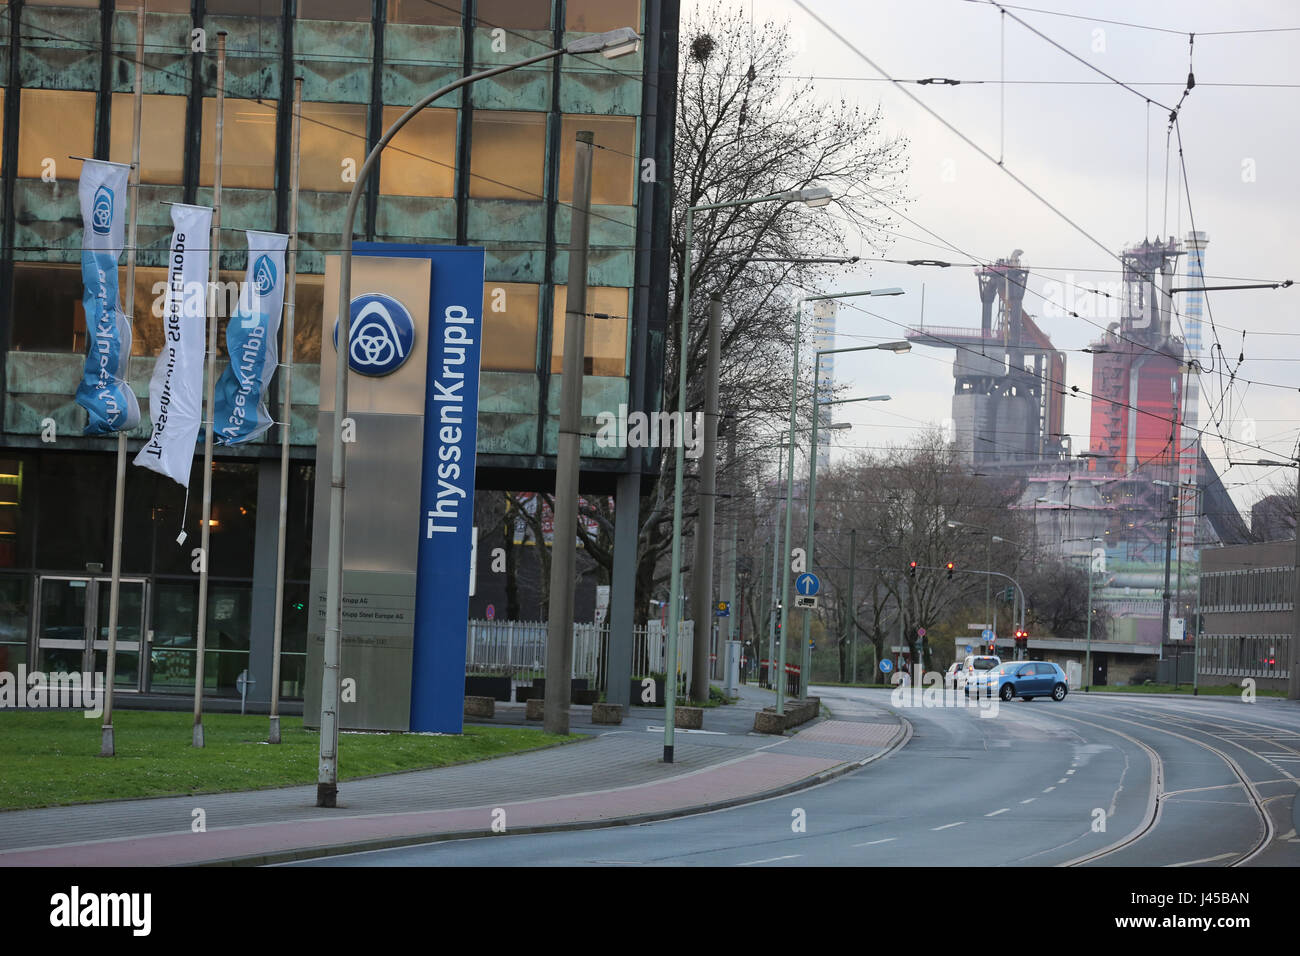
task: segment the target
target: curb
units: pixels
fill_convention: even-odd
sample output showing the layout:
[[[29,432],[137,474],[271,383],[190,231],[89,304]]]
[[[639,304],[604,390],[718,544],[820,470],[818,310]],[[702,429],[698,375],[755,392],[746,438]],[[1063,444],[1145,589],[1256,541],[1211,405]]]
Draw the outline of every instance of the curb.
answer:
[[[602,829],[624,826],[632,826],[713,812],[776,798],[824,784],[891,755],[902,748],[913,736],[912,724],[900,715],[898,732],[885,749],[861,760],[849,762],[785,786],[714,803],[601,820],[535,825],[510,829],[506,834],[495,833],[488,829],[433,833],[307,848],[253,856],[236,857],[189,865],[201,867],[267,866],[370,851],[478,838]]]

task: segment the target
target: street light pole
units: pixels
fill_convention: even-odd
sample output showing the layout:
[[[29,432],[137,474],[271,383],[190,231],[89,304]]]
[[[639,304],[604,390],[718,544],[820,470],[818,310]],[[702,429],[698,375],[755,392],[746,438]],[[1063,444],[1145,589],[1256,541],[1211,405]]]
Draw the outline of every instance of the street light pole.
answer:
[[[904,290],[894,287],[882,289],[868,290],[800,297],[795,303],[794,314],[794,338],[789,425],[789,437],[790,445],[787,462],[787,496],[785,514],[785,541],[791,541],[794,470],[794,441],[797,410],[799,375],[799,351],[801,316],[805,302],[865,296],[892,296],[904,294]],[[782,585],[781,633],[779,668],[783,676],[786,657],[786,635],[788,628],[788,596],[791,570],[788,554],[783,560]],[[779,716],[784,714],[784,682],[778,682],[776,711]],[[814,408],[814,428],[816,411]]]
[[[340,244],[340,270],[337,320],[338,324],[334,419],[331,440],[331,477],[323,683],[321,693],[320,745],[316,806],[331,808],[336,806],[339,690],[339,663],[342,639],[343,539],[345,476],[343,430],[347,407],[347,387],[350,352],[351,257],[356,214],[362,193],[378,157],[395,135],[412,119],[440,97],[480,80],[568,54],[600,53],[607,58],[630,54],[640,47],[637,31],[627,27],[578,39],[564,48],[555,49],[509,64],[468,75],[439,88],[405,111],[386,131],[366,157],[358,173],[346,205]]]

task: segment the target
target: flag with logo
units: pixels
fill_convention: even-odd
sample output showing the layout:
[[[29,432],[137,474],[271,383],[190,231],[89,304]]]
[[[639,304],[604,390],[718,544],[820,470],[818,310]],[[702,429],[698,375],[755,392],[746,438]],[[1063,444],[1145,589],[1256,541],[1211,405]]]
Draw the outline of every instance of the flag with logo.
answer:
[[[263,434],[273,423],[264,399],[278,362],[277,340],[284,297],[284,270],[288,235],[247,231],[248,261],[246,280],[240,294],[237,312],[228,322],[226,336],[229,364],[215,386],[214,437],[219,443],[231,445],[247,442]]]
[[[136,397],[126,381],[132,340],[130,324],[119,303],[118,263],[124,248],[124,219],[129,165],[86,159],[79,179],[79,198],[84,227],[82,249],[83,300],[88,343],[87,355],[82,379],[75,393],[76,403],[85,408],[89,417],[83,433],[90,435],[106,435],[135,428],[139,423],[139,409]]]
[[[164,343],[150,381],[151,436],[133,463],[167,476],[187,489],[201,420],[206,332],[208,258],[213,210],[209,207],[175,204],[170,207],[173,230],[168,260],[163,316]]]

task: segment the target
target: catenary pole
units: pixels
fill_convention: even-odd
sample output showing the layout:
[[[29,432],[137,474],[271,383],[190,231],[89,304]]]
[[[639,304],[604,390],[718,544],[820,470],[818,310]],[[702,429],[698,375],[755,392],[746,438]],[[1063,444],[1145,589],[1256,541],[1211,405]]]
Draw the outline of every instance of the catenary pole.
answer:
[[[292,416],[292,388],[296,303],[296,277],[298,242],[298,199],[300,172],[302,77],[295,77],[291,124],[291,173],[289,207],[284,343],[282,351],[284,367],[282,379],[284,399],[282,405],[278,538],[274,628],[273,637],[271,695],[268,743],[277,744],[281,742],[279,713],[281,648],[283,635],[286,532],[288,520],[288,494]]]
[[[207,604],[209,580],[213,458],[215,370],[218,318],[211,293],[207,298],[207,345],[205,399],[203,477],[199,563],[194,703],[192,745],[198,748],[204,747],[204,730],[202,720],[202,702],[206,645]],[[222,149],[224,125],[224,92],[226,49],[226,32],[218,33],[215,118],[215,152],[210,261],[210,290],[217,290],[219,281],[222,162]]]
[[[584,365],[592,164],[594,136],[589,130],[576,132],[564,339],[554,505],[553,541],[550,574],[544,715],[544,732],[552,734],[568,735],[570,714],[577,515],[582,427],[581,406]]]
[[[115,756],[115,740],[113,722],[113,695],[116,677],[116,651],[120,606],[121,560],[123,538],[125,470],[127,451],[127,433],[120,429],[117,434],[112,551],[103,715],[100,756]],[[135,286],[139,193],[142,108],[142,67],[144,44],[145,7],[143,3],[137,10],[133,102],[132,153],[129,187],[130,192],[127,253],[127,280],[128,326],[133,329],[136,303]],[[136,668],[144,666],[142,642]]]

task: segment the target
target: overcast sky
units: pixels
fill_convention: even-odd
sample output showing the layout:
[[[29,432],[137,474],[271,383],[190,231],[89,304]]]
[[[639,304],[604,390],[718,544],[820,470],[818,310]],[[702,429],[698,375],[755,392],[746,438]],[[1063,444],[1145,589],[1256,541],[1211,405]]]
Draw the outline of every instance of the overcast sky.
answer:
[[[946,0],[803,0],[835,33],[810,18],[793,0],[742,0],[754,18],[789,22],[800,52],[789,68],[792,77],[813,77],[820,95],[883,108],[888,128],[910,139],[909,218],[978,260],[990,261],[1020,249],[1031,274],[1024,307],[1067,355],[1067,384],[1091,390],[1091,356],[1078,352],[1100,333],[1096,326],[1045,307],[1043,295],[1103,326],[1114,320],[1103,298],[1079,292],[1068,284],[1118,284],[1116,252],[1146,236],[1185,236],[1191,227],[1187,199],[1177,194],[1177,142],[1174,138],[1165,204],[1166,110],[1125,90],[1006,17],[1004,85],[996,82],[1003,71],[1001,13],[986,3]],[[1188,32],[1194,32],[1195,86],[1179,114],[1195,227],[1209,234],[1205,272],[1235,280],[1300,278],[1297,88],[1218,86],[1213,84],[1300,84],[1300,31],[1217,36],[1208,32],[1300,26],[1300,7],[1285,0],[1240,3],[1025,0],[1024,6],[1181,31],[1175,34],[1007,8],[1075,55],[1164,105],[1176,104],[1188,74]],[[1297,288],[1208,294],[1223,349],[1234,363],[1246,333],[1241,377],[1289,387],[1237,386],[1228,401],[1224,433],[1291,458],[1300,424],[1300,292]],[[835,437],[840,448],[909,441],[926,424],[951,417],[951,351],[918,347],[902,357],[872,352],[840,357],[836,375],[853,396],[889,392],[893,402],[843,406],[836,415],[855,424]],[[870,300],[869,307],[888,319],[913,325],[920,317],[923,282],[926,325],[979,326],[977,282],[970,268],[940,269],[871,262],[827,290],[898,285],[905,297]],[[887,81],[843,41],[856,47],[893,78],[950,77],[962,85],[904,87],[1011,171],[1102,244],[1095,244]],[[889,258],[966,260],[909,222],[900,222]],[[899,337],[899,326],[841,308],[839,347]],[[1235,467],[1224,476],[1239,503],[1248,507],[1264,484],[1289,477],[1290,471]],[[1066,400],[1066,428],[1077,451],[1089,448],[1089,399]],[[1202,376],[1202,426],[1221,392],[1216,376]],[[1223,471],[1223,442],[1211,437],[1205,448]],[[1201,360],[1208,368],[1213,334],[1205,321]],[[691,9],[728,0],[686,0],[684,20]],[[1232,447],[1233,458],[1268,456]],[[1088,86],[1045,81],[1089,81]]]

